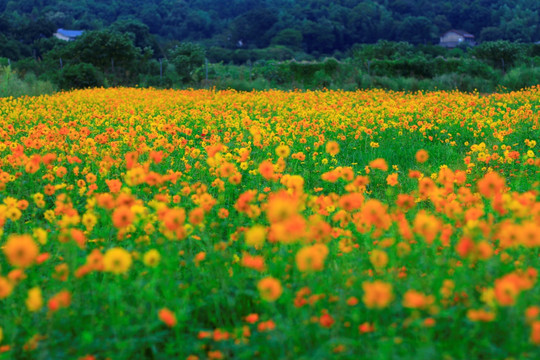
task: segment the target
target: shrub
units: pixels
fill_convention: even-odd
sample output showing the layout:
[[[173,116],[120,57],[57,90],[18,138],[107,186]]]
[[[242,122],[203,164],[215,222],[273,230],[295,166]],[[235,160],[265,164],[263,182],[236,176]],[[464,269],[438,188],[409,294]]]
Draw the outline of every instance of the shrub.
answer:
[[[91,64],[83,63],[71,65],[66,65],[61,72],[60,83],[61,89],[98,87],[104,85],[104,81],[103,76],[96,67]]]

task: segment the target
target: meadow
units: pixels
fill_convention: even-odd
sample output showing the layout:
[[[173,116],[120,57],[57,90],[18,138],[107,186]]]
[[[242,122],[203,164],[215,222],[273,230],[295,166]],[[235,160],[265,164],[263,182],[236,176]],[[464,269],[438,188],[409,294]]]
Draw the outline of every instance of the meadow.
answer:
[[[0,359],[362,359],[540,359],[540,287],[537,282],[540,265],[540,161],[538,157],[540,86],[511,93],[486,95],[453,91],[407,93],[381,91],[244,92],[201,90],[163,90],[128,88],[78,90],[49,96],[0,98]]]

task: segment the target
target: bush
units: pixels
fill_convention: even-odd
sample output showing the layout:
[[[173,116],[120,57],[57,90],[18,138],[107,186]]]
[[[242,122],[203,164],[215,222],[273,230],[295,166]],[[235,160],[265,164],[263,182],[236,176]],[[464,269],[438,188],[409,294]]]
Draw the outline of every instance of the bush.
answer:
[[[503,78],[501,82],[502,85],[509,90],[519,90],[528,87],[534,86],[540,84],[540,68],[536,67],[536,68],[519,67],[513,69],[506,74]]]
[[[15,97],[24,96],[36,96],[44,94],[53,94],[57,89],[52,82],[38,80],[34,74],[29,74],[23,79],[8,66],[4,67],[0,67],[0,97],[6,97],[11,96]]]
[[[104,85],[104,81],[103,76],[96,67],[91,64],[83,63],[72,65],[66,65],[61,72],[60,81],[60,85],[62,89],[80,88],[99,87]]]

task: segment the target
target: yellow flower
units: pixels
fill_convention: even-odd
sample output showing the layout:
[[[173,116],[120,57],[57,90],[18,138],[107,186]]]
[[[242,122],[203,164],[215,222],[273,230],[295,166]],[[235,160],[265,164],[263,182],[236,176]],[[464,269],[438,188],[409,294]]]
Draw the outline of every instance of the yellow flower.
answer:
[[[115,274],[119,274],[126,273],[130,269],[132,262],[132,258],[129,252],[122,248],[112,248],[107,251],[104,256],[103,262],[105,271],[111,272]]]
[[[151,267],[156,267],[159,263],[161,259],[160,253],[155,249],[151,249],[144,254],[143,258],[143,262],[146,266]]]
[[[48,236],[47,231],[41,228],[35,228],[33,231],[33,235],[36,240],[42,245],[45,245],[47,242],[47,238]]]
[[[45,210],[44,216],[47,221],[51,223],[55,221],[56,220],[56,216],[54,212],[54,210],[47,210],[46,212]]]
[[[246,231],[245,236],[245,241],[248,246],[251,246],[257,248],[261,248],[264,243],[266,235],[266,230],[264,226],[258,225],[253,226],[253,227]]]
[[[14,207],[8,207],[8,208],[5,215],[7,219],[9,219],[13,221],[17,221],[21,216],[22,214],[20,210],[18,208]]]
[[[374,249],[370,255],[369,259],[371,263],[375,268],[380,269],[385,267],[388,263],[388,256],[386,252],[381,250],[375,249]]]
[[[277,156],[284,158],[288,157],[290,154],[290,148],[286,145],[281,145],[277,147],[275,151]]]
[[[35,312],[41,309],[43,305],[43,300],[41,290],[39,287],[33,287],[35,288],[31,288],[28,292],[28,296],[26,300],[26,305],[29,311],[34,312]]]
[[[83,225],[85,226],[88,231],[91,231],[97,223],[97,217],[92,213],[88,212],[83,215],[82,220]]]

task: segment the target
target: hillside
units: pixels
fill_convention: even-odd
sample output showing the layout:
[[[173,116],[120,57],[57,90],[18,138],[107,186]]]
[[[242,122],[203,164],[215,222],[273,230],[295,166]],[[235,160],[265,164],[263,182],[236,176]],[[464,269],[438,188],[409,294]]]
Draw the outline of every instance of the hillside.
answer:
[[[279,45],[313,54],[330,54],[336,51],[344,51],[357,43],[373,43],[381,39],[421,44],[437,42],[440,34],[451,28],[463,29],[475,35],[479,41],[502,40],[533,42],[540,40],[540,2],[533,0],[417,0],[388,0],[366,1],[341,0],[335,1],[309,0],[235,0],[225,1],[203,0],[127,0],[98,1],[92,0],[78,1],[52,0],[0,0],[0,56],[15,59],[32,55],[32,44],[39,38],[50,37],[56,28],[96,30],[119,23],[137,28],[139,32],[153,34],[162,44],[171,41],[196,41],[208,47],[213,46],[228,48],[264,48],[270,45]]]

